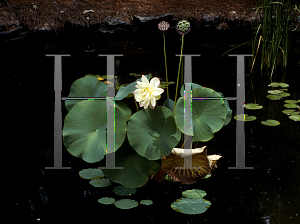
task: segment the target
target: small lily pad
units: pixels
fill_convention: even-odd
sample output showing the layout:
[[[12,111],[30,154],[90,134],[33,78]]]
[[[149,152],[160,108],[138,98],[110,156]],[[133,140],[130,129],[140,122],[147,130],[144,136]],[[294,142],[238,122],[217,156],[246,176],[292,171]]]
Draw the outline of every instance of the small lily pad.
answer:
[[[204,213],[210,206],[211,204],[212,203],[202,198],[198,199],[183,198],[179,198],[181,199],[178,199],[174,202],[171,204],[171,208],[176,211],[181,213],[193,215],[198,214]]]
[[[284,102],[288,104],[293,104],[298,102],[295,100],[285,100]]]
[[[234,119],[240,121],[251,121],[256,120],[256,117],[254,116],[249,116],[246,114],[241,114],[234,116]]]
[[[133,194],[135,194],[136,190],[135,188],[129,188],[122,186],[118,186],[114,188],[113,191],[116,194],[122,196],[127,196]]]
[[[245,108],[248,109],[252,109],[253,110],[257,109],[261,109],[264,107],[257,104],[251,103],[247,103],[249,104],[245,104]]]
[[[146,205],[150,205],[154,203],[153,202],[152,200],[142,200],[141,199],[140,204]]]
[[[269,86],[274,87],[278,87],[279,86],[285,88],[289,87],[289,85],[285,83],[281,83],[273,82],[269,84],[271,85]]]
[[[279,94],[278,95],[278,96],[285,97],[291,96],[290,95],[290,93],[281,93]]]
[[[268,126],[276,126],[280,125],[280,122],[279,122],[275,120],[273,120],[269,119],[265,121],[261,121],[262,124]]]
[[[284,92],[280,90],[279,90],[269,90],[268,93],[273,94],[279,94]]]
[[[288,115],[290,115],[294,113],[296,111],[292,109],[285,109],[287,110],[283,110],[282,112]]]
[[[275,100],[280,100],[281,98],[281,96],[275,95],[268,95],[266,96],[268,99]]]
[[[102,170],[94,168],[89,168],[91,169],[84,169],[79,172],[80,177],[84,179],[85,179],[101,178],[105,176],[102,171]]]
[[[134,201],[136,200],[126,199],[122,199],[117,201],[113,204],[118,208],[123,209],[130,209],[138,206],[138,202]]]
[[[284,104],[284,107],[291,108],[297,108],[300,107],[296,104]]]
[[[182,191],[182,196],[186,198],[195,199],[203,198],[206,194],[207,196],[207,193],[205,191],[197,189],[193,189],[191,190],[187,190],[183,192]]]
[[[300,121],[300,115],[293,115],[289,116],[289,118],[295,121]]]
[[[112,204],[116,201],[115,200],[114,198],[104,197],[99,199],[98,200],[99,203],[109,205],[107,204]]]
[[[300,100],[297,100],[297,102],[300,102]]]
[[[94,179],[89,182],[92,186],[97,187],[106,187],[111,185],[110,181],[109,180],[105,178],[100,178],[102,179],[98,178],[95,178],[97,179]]]

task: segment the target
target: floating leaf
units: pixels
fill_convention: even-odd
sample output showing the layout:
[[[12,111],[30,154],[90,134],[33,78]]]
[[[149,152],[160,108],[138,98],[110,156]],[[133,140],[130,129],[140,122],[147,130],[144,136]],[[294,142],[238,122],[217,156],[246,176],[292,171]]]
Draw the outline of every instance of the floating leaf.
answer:
[[[114,200],[116,199],[108,197],[104,197],[99,199],[98,198],[98,202],[102,204],[109,205],[107,204],[112,204],[116,201]]]
[[[280,90],[279,90],[269,90],[268,93],[273,94],[279,94],[284,92]]]
[[[98,178],[95,178],[97,179],[94,179],[89,182],[92,186],[97,187],[106,187],[111,185],[110,181],[109,180],[105,178],[100,178],[102,179]]]
[[[207,174],[205,177],[206,180],[208,178],[211,177],[211,174]]]
[[[289,116],[289,118],[295,121],[300,121],[300,115],[293,115]]]
[[[290,95],[290,93],[281,93],[279,94],[278,95],[278,96],[285,97],[291,96]]]
[[[275,95],[268,95],[266,96],[268,99],[275,100],[280,100],[281,98],[281,96]]]
[[[140,74],[132,73],[128,74],[135,77],[141,77],[143,75]]]
[[[234,119],[240,121],[251,121],[256,120],[256,117],[254,116],[249,116],[246,114],[241,114],[234,116]]]
[[[232,110],[230,108],[228,101],[225,99],[224,101],[227,112],[226,118],[224,123],[223,126],[224,126],[228,125],[232,118]],[[222,98],[225,98],[223,94],[220,92],[216,92],[221,95]]]
[[[181,138],[181,134],[179,130],[176,125],[172,112],[167,108],[163,106],[158,106],[153,109],[149,108],[139,111],[132,115],[128,122],[128,130],[127,132],[128,140],[133,149],[140,155],[148,159],[152,160],[156,160],[170,154],[171,150],[177,145]]]
[[[113,191],[116,194],[122,196],[126,196],[130,195],[135,194],[136,190],[135,188],[129,188],[122,186],[118,186],[114,188]]]
[[[245,104],[245,108],[248,109],[253,109],[251,110],[260,109],[264,107],[257,104],[251,103],[247,103],[249,104]]]
[[[113,204],[118,208],[123,209],[130,209],[138,206],[138,202],[134,201],[136,200],[126,199],[122,199],[117,201]]]
[[[222,156],[216,155],[219,158],[215,158],[211,157],[210,160],[207,155],[207,147],[205,146],[203,147],[190,150],[191,149],[184,149],[174,148],[171,153],[171,154],[167,156],[162,158],[162,165],[161,169],[176,181],[180,181],[184,184],[191,184],[196,182],[200,179],[205,178],[207,174],[211,174],[212,169],[215,167],[215,162]],[[184,161],[187,156],[184,152],[191,153],[192,155],[192,163],[185,163]],[[185,169],[176,169],[176,167],[181,167]],[[192,164],[193,168],[189,166]],[[197,167],[200,169],[195,169]]]
[[[289,87],[289,85],[285,83],[281,83],[273,82],[269,84],[271,85],[269,86],[274,87],[278,87],[279,86],[284,88]]]
[[[293,104],[298,102],[295,100],[285,100],[284,102],[288,104]]]
[[[222,98],[220,94],[209,88],[201,87],[192,90],[192,98],[206,98],[203,100],[193,100],[192,105],[192,118],[187,117],[184,112],[186,109],[185,101],[184,97],[180,97],[176,105],[174,114],[177,127],[178,127],[181,132],[187,135],[193,135],[193,141],[208,141],[214,137],[214,133],[220,130],[224,125],[226,118],[227,114],[227,110],[225,106],[224,100],[220,100],[219,98]],[[189,120],[190,118],[192,121],[192,125],[185,125],[185,119]],[[187,130],[187,126],[189,127]]]
[[[276,126],[280,125],[280,122],[279,122],[275,120],[273,120],[269,119],[265,121],[261,121],[262,124],[268,126]]]
[[[151,200],[142,200],[141,199],[140,204],[145,205],[149,205],[153,204],[153,201]]]
[[[183,192],[182,191],[182,196],[186,198],[194,199],[198,199],[202,198],[206,195],[208,194],[205,191],[197,189],[193,189],[191,190],[187,190]]]
[[[210,207],[211,203],[208,201],[204,199],[194,199],[184,198],[180,198],[171,204],[171,208],[176,211],[181,213],[188,214],[199,214],[203,213]]]
[[[102,171],[102,170],[94,168],[90,168],[88,169],[84,169],[79,172],[80,177],[84,179],[85,179],[101,178],[105,176]]]
[[[283,110],[282,112],[288,115],[290,115],[296,111],[292,109],[285,109],[287,110]]]
[[[284,107],[291,108],[298,108],[299,106],[298,105],[293,103],[294,104],[284,104]]]

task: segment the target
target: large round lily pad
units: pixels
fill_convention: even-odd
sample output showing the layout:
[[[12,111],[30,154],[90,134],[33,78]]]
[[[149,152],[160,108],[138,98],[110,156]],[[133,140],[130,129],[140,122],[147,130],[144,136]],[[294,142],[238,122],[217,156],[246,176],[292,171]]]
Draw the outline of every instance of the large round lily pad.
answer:
[[[134,114],[131,117],[128,122],[128,130],[127,132],[128,140],[133,149],[140,155],[148,159],[152,160],[156,160],[161,158],[170,154],[171,150],[177,145],[180,140],[181,136],[180,132],[176,126],[171,110],[163,106],[159,106],[154,109],[149,108],[140,111]]]
[[[86,162],[93,163],[102,160],[106,152],[106,125],[107,121],[106,114],[106,101],[98,100],[87,100],[76,103],[66,116],[65,118],[63,132],[63,139],[67,150],[74,156],[81,158]],[[125,138],[127,125],[128,115],[129,108],[125,109],[122,109],[117,106],[115,108],[115,150],[117,150],[122,144]],[[110,108],[108,112],[113,111],[113,107]]]
[[[128,188],[137,188],[142,186],[146,184],[148,180],[150,175],[154,175],[160,170],[161,166],[161,159],[157,160],[149,160],[141,156],[134,151],[131,147],[126,139],[121,147],[115,154],[115,167],[122,167],[125,169],[101,169],[105,175],[109,180],[120,184]],[[104,158],[100,163],[101,168],[106,166],[106,161]]]
[[[100,97],[106,97],[106,92],[107,86],[102,82],[97,80],[97,78],[92,76],[85,76],[85,77],[75,80],[71,86],[70,91],[68,98],[75,97],[79,97],[83,98],[87,97],[91,97],[95,98]],[[65,105],[67,110],[70,111],[75,104],[82,101],[84,99],[73,100],[70,99],[65,101]]]
[[[211,99],[214,98],[222,98],[220,94],[210,88],[200,87],[199,88],[192,90],[192,97],[208,98],[204,100],[192,100],[192,128],[189,129],[187,134],[184,129],[185,125],[185,112],[184,114],[185,106],[184,97],[180,97],[176,105],[175,110],[175,120],[178,127],[181,132],[187,135],[193,135],[193,141],[208,141],[214,137],[213,133],[217,132],[223,127],[227,114],[227,112],[224,101],[219,99]]]
[[[171,204],[171,208],[176,211],[181,213],[193,215],[198,214],[204,213],[210,206],[211,204],[210,202],[202,198],[195,199],[185,198],[180,198]]]

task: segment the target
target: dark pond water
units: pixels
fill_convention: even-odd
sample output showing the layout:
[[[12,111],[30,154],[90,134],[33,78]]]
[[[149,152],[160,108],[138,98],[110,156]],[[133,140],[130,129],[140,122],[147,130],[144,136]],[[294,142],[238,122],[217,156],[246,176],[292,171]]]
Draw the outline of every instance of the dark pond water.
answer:
[[[255,167],[251,170],[228,169],[235,166],[236,142],[236,123],[234,119],[225,127],[219,131],[211,141],[199,144],[208,146],[208,154],[221,154],[217,169],[213,172],[212,177],[191,185],[171,184],[171,189],[151,180],[129,198],[136,200],[149,199],[155,202],[150,206],[141,206],[128,210],[121,210],[112,205],[101,205],[96,201],[102,197],[128,198],[114,195],[112,190],[117,184],[104,188],[96,188],[90,185],[87,180],[81,179],[78,174],[81,169],[96,168],[98,164],[89,164],[69,154],[63,145],[63,166],[72,168],[68,170],[46,170],[45,167],[53,166],[54,138],[54,64],[53,57],[46,57],[45,54],[71,54],[62,60],[62,97],[67,97],[72,82],[87,74],[106,75],[106,60],[102,57],[97,57],[97,54],[124,54],[116,71],[121,83],[129,83],[128,74],[132,72],[143,74],[151,73],[164,79],[164,63],[161,33],[143,33],[108,35],[103,35],[75,29],[71,29],[57,34],[36,33],[19,40],[9,41],[1,40],[1,71],[3,95],[2,108],[5,112],[2,128],[3,143],[1,148],[4,174],[2,204],[3,212],[8,224],[20,221],[24,223],[54,223],[61,222],[81,224],[102,222],[111,223],[122,223],[126,221],[132,223],[244,223],[266,223],[295,224],[300,223],[300,177],[300,138],[299,123],[291,120],[280,111],[285,109],[283,100],[271,101],[266,98],[269,81],[266,75],[261,78],[261,74],[256,69],[252,79],[254,91],[252,90],[250,77],[246,76],[246,103],[258,103],[264,107],[262,110],[244,110],[247,114],[256,116],[257,120],[245,123],[245,159],[247,167]],[[251,35],[243,33],[199,33],[195,32],[186,35],[184,53],[202,55],[193,59],[193,78],[194,82],[221,92],[227,97],[236,97],[236,58],[226,56],[218,58],[233,46],[248,41]],[[171,209],[170,204],[180,197],[182,189],[203,189],[208,194],[204,197],[211,202],[211,206],[205,213],[198,215],[185,215]],[[299,67],[297,63],[300,59],[298,42],[294,41],[285,80],[290,86],[288,99],[300,100],[300,90]],[[168,71],[169,80],[176,81],[179,58],[174,55],[180,53],[180,41],[178,33],[167,34]],[[274,127],[263,126],[260,122],[267,119],[279,120],[282,125]],[[229,53],[251,54],[251,47],[245,46]],[[280,82],[281,72],[279,67],[273,80]],[[228,101],[235,116],[236,106],[234,101]],[[247,59],[245,67],[247,75],[251,67]],[[62,103],[62,115],[64,119],[67,112]],[[174,86],[169,89],[174,95]]]

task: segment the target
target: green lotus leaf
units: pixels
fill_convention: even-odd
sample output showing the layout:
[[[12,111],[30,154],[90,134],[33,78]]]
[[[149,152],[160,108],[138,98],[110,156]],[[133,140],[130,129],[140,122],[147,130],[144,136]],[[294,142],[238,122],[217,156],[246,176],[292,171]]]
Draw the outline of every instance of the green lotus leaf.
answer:
[[[107,121],[106,114],[106,101],[98,100],[87,100],[75,104],[65,118],[63,132],[63,140],[68,152],[74,156],[81,158],[86,162],[93,163],[102,160],[106,152],[106,125]],[[108,109],[108,113],[112,112],[115,109],[115,130],[114,137],[108,136],[108,139],[115,138],[115,152],[121,146],[125,138],[127,125],[126,123],[129,117],[129,108],[127,108],[123,105],[117,103],[115,108],[112,106],[114,102],[108,99],[111,105]]]
[[[269,90],[268,93],[273,94],[279,94],[284,92],[280,90],[279,90]]]
[[[137,81],[141,81],[141,78],[138,79],[134,82],[131,83],[124,87],[125,86],[121,86],[119,90],[116,95],[115,100],[117,101],[121,100],[129,95],[129,94],[133,93],[136,89]],[[150,74],[144,76],[147,77],[148,80],[150,80]]]
[[[180,198],[171,204],[171,208],[176,211],[181,213],[188,214],[199,214],[203,213],[210,207],[211,203],[208,201],[204,199],[194,199],[184,198]]]
[[[106,97],[106,92],[107,88],[105,84],[102,82],[97,80],[97,78],[92,76],[85,76],[85,77],[75,80],[71,86],[70,91],[68,98],[75,97],[79,97],[83,98],[88,97],[95,97],[93,98],[100,97]],[[65,104],[66,108],[69,112],[75,104],[79,102],[84,100],[85,99],[71,100],[66,99]]]
[[[284,104],[284,107],[291,108],[296,108],[300,107],[296,104],[292,103],[293,104]]]
[[[289,116],[289,118],[295,121],[300,121],[300,115],[293,115]]]
[[[135,188],[129,188],[122,186],[118,186],[114,188],[113,191],[116,194],[122,196],[126,196],[130,195],[135,194],[136,190]]]
[[[141,199],[140,204],[145,205],[149,205],[153,204],[153,201],[151,200],[142,200]]]
[[[300,100],[297,100],[297,102],[300,102]]]
[[[182,191],[182,196],[186,198],[194,199],[198,199],[202,198],[206,195],[208,194],[205,191],[197,189],[193,189],[191,190],[187,190],[183,192]]]
[[[224,126],[228,125],[232,118],[232,110],[230,108],[228,101],[225,99],[224,101],[227,112],[226,118],[223,126]],[[216,92],[221,95],[222,98],[225,98],[223,94],[220,92]]]
[[[98,200],[99,203],[107,205],[108,204],[112,204],[116,201],[115,200],[114,198],[104,197],[99,199]]]
[[[245,104],[245,108],[248,109],[256,110],[257,109],[261,109],[264,107],[257,104],[249,103],[247,104]]]
[[[202,87],[201,85],[194,83],[185,83],[187,84],[191,84],[192,88],[191,87],[192,90],[195,89]],[[183,84],[180,90],[180,94],[183,98],[184,96],[185,84],[184,86]]]
[[[208,98],[204,100],[192,100],[192,125],[190,129],[185,133],[184,127],[185,113],[184,115],[185,106],[184,97],[180,97],[176,105],[175,110],[175,119],[177,126],[181,132],[187,135],[193,135],[193,141],[208,141],[214,137],[213,133],[219,131],[223,126],[226,120],[227,112],[225,105],[224,100],[214,99],[208,99],[211,98],[222,98],[220,94],[210,88],[200,87],[192,90],[192,94],[193,98],[195,97]],[[186,118],[187,120],[190,118]]]
[[[181,136],[180,132],[176,126],[175,121],[173,117],[173,113],[167,108],[163,106],[158,106],[153,109],[149,108],[142,110],[134,114],[131,117],[128,122],[128,129],[127,134],[129,142],[133,149],[140,155],[148,159],[152,160],[156,160],[161,158],[170,154],[171,150],[177,145],[180,140]]]
[[[278,90],[284,91],[288,91],[288,89],[280,89]]]
[[[284,102],[287,104],[293,104],[298,102],[295,100],[285,100]]]
[[[140,187],[146,184],[148,180],[150,175],[154,175],[160,170],[161,166],[161,159],[157,160],[149,160],[141,156],[134,151],[129,144],[127,138],[126,138],[123,144],[119,150],[115,154],[115,167],[122,167],[125,169],[104,169],[102,170],[105,175],[109,180],[120,184],[128,188],[135,188]],[[100,166],[105,168],[106,164],[106,159],[100,161]]]
[[[102,187],[106,187],[111,185],[110,181],[108,179],[104,178],[95,178],[97,179],[93,179],[89,182],[92,186],[96,187],[100,187],[98,188]]]
[[[262,124],[268,126],[276,126],[280,125],[280,122],[279,122],[275,120],[273,120],[269,119],[265,121],[261,121]]]
[[[295,110],[291,109],[285,109],[287,110],[283,110],[282,112],[288,115],[289,115],[295,112]]]
[[[291,96],[290,95],[290,93],[281,93],[279,94],[278,95],[278,96],[285,97]]]
[[[122,199],[117,201],[113,204],[118,208],[123,209],[130,209],[138,206],[138,202],[134,201],[136,200],[126,199]]]
[[[80,177],[84,179],[88,179],[101,178],[105,176],[102,171],[102,170],[94,168],[90,168],[88,169],[84,169],[79,172]]]
[[[168,98],[168,100],[167,98],[163,105],[164,106],[168,108],[173,112],[175,103],[172,99]]]
[[[280,85],[276,82],[273,82],[269,84],[271,87],[278,87]]]
[[[234,118],[235,120],[242,121],[251,121],[256,120],[256,117],[254,116],[249,116],[246,114],[238,114],[240,115],[236,115]]]
[[[268,99],[275,100],[280,100],[281,98],[281,96],[273,95],[268,95],[266,96]]]

